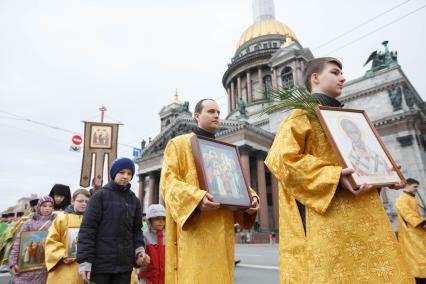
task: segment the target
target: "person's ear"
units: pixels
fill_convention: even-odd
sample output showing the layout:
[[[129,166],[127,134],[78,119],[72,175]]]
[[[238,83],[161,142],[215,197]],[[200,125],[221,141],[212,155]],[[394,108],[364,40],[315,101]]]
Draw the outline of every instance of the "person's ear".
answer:
[[[195,112],[194,115],[195,120],[198,122],[199,122],[199,118],[200,114],[199,112]]]
[[[320,84],[319,83],[319,74],[317,73],[312,73],[311,78],[311,85],[315,84],[316,85]]]

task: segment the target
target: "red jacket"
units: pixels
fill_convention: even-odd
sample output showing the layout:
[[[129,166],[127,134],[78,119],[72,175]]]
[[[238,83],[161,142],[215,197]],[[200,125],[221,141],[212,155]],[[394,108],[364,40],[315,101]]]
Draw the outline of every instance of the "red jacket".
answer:
[[[145,251],[150,257],[150,263],[146,271],[142,271],[138,273],[138,278],[146,280],[147,284],[164,284],[165,256],[164,236],[164,232],[160,230],[160,231],[153,232],[150,228],[148,231],[143,233],[146,241]]]

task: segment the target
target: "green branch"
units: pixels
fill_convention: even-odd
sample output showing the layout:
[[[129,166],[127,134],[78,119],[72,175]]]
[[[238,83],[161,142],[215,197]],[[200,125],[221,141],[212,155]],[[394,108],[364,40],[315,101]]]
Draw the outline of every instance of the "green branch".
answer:
[[[290,88],[276,88],[271,90],[269,94],[272,101],[269,106],[265,107],[261,112],[260,115],[269,114],[279,111],[287,111],[295,109],[300,109],[305,110],[308,114],[316,117],[315,111],[315,107],[320,104],[324,104],[320,97],[313,97],[307,90],[307,89],[301,86],[294,86]]]

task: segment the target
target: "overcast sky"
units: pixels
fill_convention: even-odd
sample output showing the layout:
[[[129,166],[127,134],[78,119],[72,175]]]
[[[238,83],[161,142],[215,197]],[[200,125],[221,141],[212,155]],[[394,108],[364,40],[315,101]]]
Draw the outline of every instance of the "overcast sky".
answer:
[[[0,4],[0,149],[0,184],[1,188],[0,211],[15,204],[19,198],[34,193],[40,195],[47,194],[55,182],[69,184],[73,190],[78,187],[82,154],[69,151],[72,134],[17,119],[4,111],[80,133],[84,132],[82,120],[99,121],[99,106],[107,106],[106,122],[123,122],[119,134],[119,143],[138,147],[142,139],[158,135],[160,125],[158,113],[162,107],[170,102],[177,87],[182,100],[189,100],[191,109],[199,99],[208,97],[217,99],[225,115],[227,108],[226,93],[221,84],[222,76],[235,51],[236,43],[245,29],[252,24],[252,4],[250,0],[180,1],[163,0],[159,1],[106,1],[48,0],[32,1],[2,0]],[[344,73],[348,80],[362,76],[367,69],[362,66],[372,51],[382,50],[381,41],[389,40],[389,49],[398,51],[399,63],[420,95],[425,99],[426,85],[424,78],[426,32],[426,8],[413,12],[426,4],[424,0],[359,0],[355,1],[275,0],[276,18],[292,27],[303,47],[309,47],[316,57],[328,55],[340,58],[344,66]],[[400,4],[402,5],[321,48],[315,48]],[[132,156],[132,148],[119,145],[119,156]],[[132,189],[137,188],[135,181]]]

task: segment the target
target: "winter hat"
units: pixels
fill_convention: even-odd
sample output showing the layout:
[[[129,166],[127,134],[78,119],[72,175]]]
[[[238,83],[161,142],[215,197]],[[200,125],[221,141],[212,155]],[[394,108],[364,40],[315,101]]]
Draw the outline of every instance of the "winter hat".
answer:
[[[54,202],[52,198],[49,196],[48,195],[41,197],[38,201],[37,205],[36,209],[37,207],[37,212],[40,213],[40,211],[41,205],[47,202],[53,203],[52,204],[53,206]]]
[[[29,201],[31,207],[33,207],[37,205],[39,200],[38,198],[34,199],[33,199]]]
[[[110,175],[113,180],[114,180],[117,173],[124,169],[129,169],[132,173],[132,178],[135,172],[135,168],[134,163],[131,159],[127,158],[120,158],[116,160],[115,160],[112,165],[110,171]]]
[[[159,204],[153,204],[148,207],[146,215],[146,218],[149,219],[157,217],[166,217],[166,211],[163,205]]]

